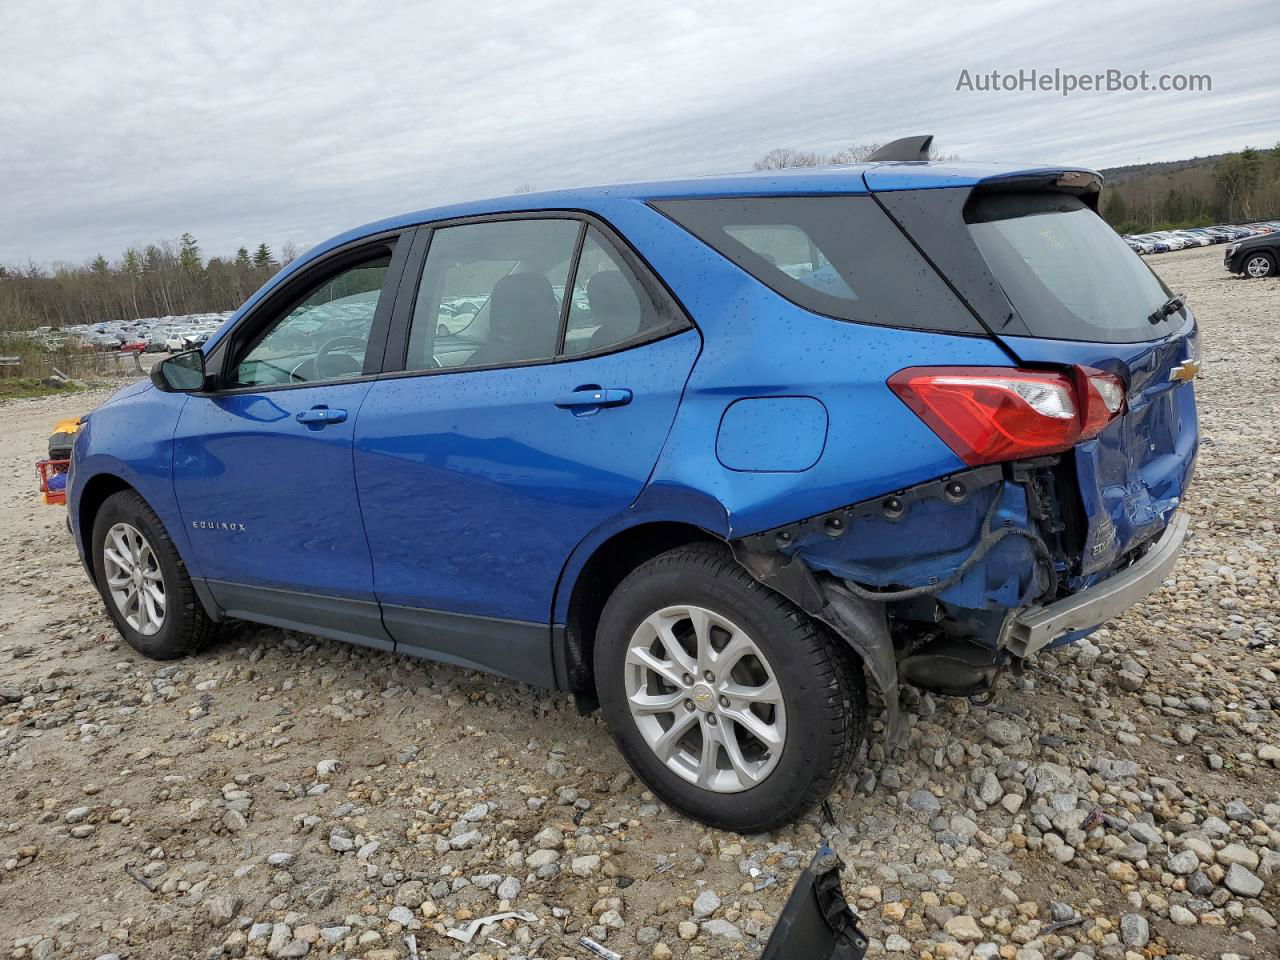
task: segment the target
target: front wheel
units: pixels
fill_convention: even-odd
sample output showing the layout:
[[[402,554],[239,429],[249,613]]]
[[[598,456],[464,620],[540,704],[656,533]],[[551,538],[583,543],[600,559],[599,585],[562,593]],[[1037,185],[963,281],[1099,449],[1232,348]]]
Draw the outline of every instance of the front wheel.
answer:
[[[607,722],[619,748],[639,777],[670,806],[712,826],[744,833],[770,829],[791,822],[819,803],[848,772],[862,737],[866,718],[865,685],[845,652],[814,622],[788,601],[755,581],[723,547],[701,544],[674,549],[643,564],[622,581],[605,606],[598,628],[595,670],[597,693]]]
[[[1277,271],[1277,264],[1275,258],[1266,252],[1260,252],[1246,256],[1243,273],[1250,278],[1261,278],[1275,275]]]
[[[161,522],[149,505],[133,491],[121,491],[107,498],[98,511],[93,523],[92,542],[94,576],[110,617],[128,644],[148,658],[168,660],[192,653],[212,639],[216,629],[195,592],[184,564]]]

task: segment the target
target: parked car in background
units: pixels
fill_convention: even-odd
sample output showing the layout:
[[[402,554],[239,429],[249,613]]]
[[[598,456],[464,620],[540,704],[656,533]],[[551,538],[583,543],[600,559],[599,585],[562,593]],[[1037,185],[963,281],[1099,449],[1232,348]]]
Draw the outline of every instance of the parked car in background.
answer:
[[[1251,278],[1273,277],[1277,275],[1280,262],[1280,233],[1273,232],[1256,234],[1230,244],[1224,249],[1224,264],[1229,271]]]
[[[152,658],[182,657],[209,641],[221,619],[240,617],[489,671],[573,693],[584,710],[599,706],[622,753],[647,785],[673,807],[719,828],[765,830],[800,817],[848,775],[870,730],[865,676],[881,688],[888,742],[904,732],[898,693],[905,682],[946,696],[975,696],[1046,649],[1076,640],[1147,595],[1169,576],[1189,524],[1180,510],[1196,457],[1196,320],[1096,213],[1100,181],[1090,170],[969,164],[875,163],[524,195],[402,215],[324,242],[275,276],[201,349],[170,357],[87,416],[75,439],[68,503],[72,536],[118,630],[135,649]]]

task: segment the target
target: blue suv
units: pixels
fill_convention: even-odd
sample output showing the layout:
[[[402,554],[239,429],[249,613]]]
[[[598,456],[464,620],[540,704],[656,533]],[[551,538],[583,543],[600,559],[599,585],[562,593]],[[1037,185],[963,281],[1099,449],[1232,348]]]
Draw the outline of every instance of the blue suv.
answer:
[[[67,506],[79,552],[121,634],[143,655],[166,659],[199,650],[225,618],[240,618],[462,665],[575,694],[581,710],[600,708],[623,754],[644,782],[675,808],[717,827],[753,832],[796,819],[846,776],[872,726],[864,677],[871,678],[886,749],[902,739],[901,685],[975,697],[1044,648],[1073,641],[1150,593],[1170,574],[1188,526],[1178,507],[1192,473],[1198,438],[1192,381],[1199,364],[1193,315],[1096,214],[1101,179],[1089,170],[917,162],[870,164],[531,194],[412,213],[353,230],[315,248],[260,289],[201,350],[175,355],[88,415],[76,439]]]

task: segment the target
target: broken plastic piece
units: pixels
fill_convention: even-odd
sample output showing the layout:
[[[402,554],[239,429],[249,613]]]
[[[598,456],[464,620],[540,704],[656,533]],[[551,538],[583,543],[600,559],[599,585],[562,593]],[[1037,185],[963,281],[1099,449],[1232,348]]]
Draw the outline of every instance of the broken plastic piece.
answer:
[[[760,960],[863,960],[867,946],[867,937],[857,928],[857,918],[845,899],[842,891],[840,873],[841,862],[833,850],[823,846],[796,883],[780,915]]]
[[[481,928],[508,918],[515,918],[527,923],[537,920],[534,915],[524,911],[509,911],[475,919],[468,923],[465,927],[446,930],[446,936],[459,941],[465,945],[469,945]]]
[[[579,939],[579,943],[602,960],[622,960],[621,955],[611,950],[596,942],[588,937],[583,936]]]

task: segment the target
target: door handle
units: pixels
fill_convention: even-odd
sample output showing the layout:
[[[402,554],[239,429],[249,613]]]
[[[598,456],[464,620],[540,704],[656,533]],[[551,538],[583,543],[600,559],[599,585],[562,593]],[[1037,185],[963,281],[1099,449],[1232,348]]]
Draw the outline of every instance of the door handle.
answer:
[[[624,406],[632,401],[632,391],[624,388],[604,388],[597,386],[585,386],[577,389],[572,393],[554,402],[556,406],[565,409],[576,409]]]
[[[316,426],[320,426],[344,422],[347,418],[347,411],[343,409],[332,409],[322,405],[318,405],[308,410],[300,411],[295,418],[299,423]]]

